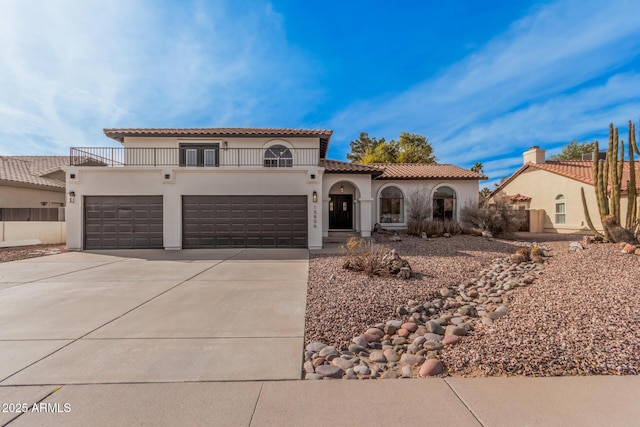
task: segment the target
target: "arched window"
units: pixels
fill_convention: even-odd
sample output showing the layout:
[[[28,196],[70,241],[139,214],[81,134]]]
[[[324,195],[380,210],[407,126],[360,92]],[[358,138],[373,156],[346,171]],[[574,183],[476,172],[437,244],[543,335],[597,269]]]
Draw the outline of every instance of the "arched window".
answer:
[[[556,197],[555,206],[555,224],[565,224],[566,220],[566,199],[564,195],[561,194]]]
[[[291,150],[286,147],[282,145],[274,145],[266,149],[264,157],[264,167],[292,167],[293,163],[292,155]]]
[[[455,219],[456,199],[456,194],[454,190],[446,186],[442,186],[436,190],[433,196],[433,219],[437,219],[441,220],[448,219]]]
[[[404,223],[404,200],[402,191],[398,188],[393,186],[385,187],[380,194],[380,216],[379,223]]]

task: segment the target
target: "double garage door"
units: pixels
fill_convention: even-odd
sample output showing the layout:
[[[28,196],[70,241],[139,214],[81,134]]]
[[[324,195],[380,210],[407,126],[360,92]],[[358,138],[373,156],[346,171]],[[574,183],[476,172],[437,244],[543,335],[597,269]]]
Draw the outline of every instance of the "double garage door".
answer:
[[[244,247],[281,248],[307,248],[307,196],[183,196],[182,202],[183,232],[183,248],[239,248]]]
[[[282,247],[307,248],[307,196],[182,196],[182,239],[184,248],[232,248],[253,247],[276,248]],[[86,196],[85,200],[84,223],[84,249],[120,249],[163,248],[163,196]]]

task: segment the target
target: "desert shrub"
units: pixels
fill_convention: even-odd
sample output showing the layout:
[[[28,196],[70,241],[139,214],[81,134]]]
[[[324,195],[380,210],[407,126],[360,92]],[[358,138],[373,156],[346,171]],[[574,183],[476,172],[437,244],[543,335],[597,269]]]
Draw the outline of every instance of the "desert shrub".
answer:
[[[343,268],[355,271],[360,271],[365,273],[370,276],[388,276],[392,275],[404,279],[409,279],[411,276],[411,267],[406,259],[402,259],[397,253],[395,249],[388,250],[383,247],[372,242],[359,238],[350,238],[341,249],[344,255],[344,259]]]
[[[422,228],[421,221],[411,220],[409,220],[407,226],[408,227],[407,231],[407,235],[420,236],[422,232]]]
[[[530,260],[530,253],[528,249],[529,248],[520,248],[518,249],[517,249],[515,254],[515,258],[519,263],[522,262],[526,262]]]
[[[506,201],[499,200],[492,204],[488,205],[479,206],[474,203],[466,204],[461,210],[461,218],[463,223],[467,225],[491,232],[495,236],[508,234],[518,230],[522,224],[522,220],[518,216],[518,211],[513,209]]]
[[[386,276],[388,273],[385,267],[383,258],[386,253],[385,248],[370,241],[355,237],[351,237],[341,248],[344,259],[343,268],[352,270],[365,272],[368,276]]]
[[[456,220],[449,219],[443,220],[436,220],[424,219],[421,221],[409,221],[408,226],[407,234],[417,236],[421,236],[423,232],[432,237],[439,237],[446,233],[453,234],[459,234],[463,231],[460,225]]]
[[[419,223],[431,217],[432,211],[432,200],[429,189],[425,187],[420,187],[408,192],[405,198],[405,204],[408,215],[408,226],[412,223]]]

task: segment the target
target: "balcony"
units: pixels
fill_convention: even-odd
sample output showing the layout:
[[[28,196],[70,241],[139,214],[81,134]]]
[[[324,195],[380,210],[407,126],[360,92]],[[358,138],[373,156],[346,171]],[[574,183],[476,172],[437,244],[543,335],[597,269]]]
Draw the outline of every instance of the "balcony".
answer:
[[[234,148],[195,146],[193,147],[167,148],[85,147],[72,147],[70,151],[70,166],[92,166],[113,167],[136,166],[163,167],[169,166],[214,168],[219,167],[272,167],[319,166],[319,148],[286,148],[281,146],[266,148]]]

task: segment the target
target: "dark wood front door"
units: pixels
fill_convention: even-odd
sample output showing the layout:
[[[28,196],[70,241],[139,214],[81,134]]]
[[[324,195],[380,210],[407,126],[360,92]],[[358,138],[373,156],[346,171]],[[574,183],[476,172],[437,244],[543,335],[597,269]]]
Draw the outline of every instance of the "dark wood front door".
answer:
[[[340,194],[341,195],[330,195],[329,210],[329,229],[353,229],[352,206],[353,208],[353,196]]]

